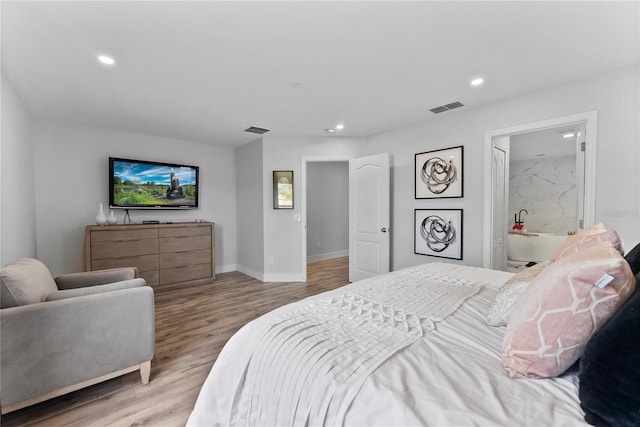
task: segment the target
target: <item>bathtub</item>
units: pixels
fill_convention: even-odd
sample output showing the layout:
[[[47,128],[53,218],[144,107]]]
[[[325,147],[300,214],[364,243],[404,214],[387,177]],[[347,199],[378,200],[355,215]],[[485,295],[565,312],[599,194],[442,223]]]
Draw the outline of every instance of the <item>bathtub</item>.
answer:
[[[545,261],[551,259],[557,250],[566,240],[568,236],[565,234],[541,233],[536,232],[522,233],[515,233],[509,232],[507,236],[507,250],[509,259],[519,261]]]

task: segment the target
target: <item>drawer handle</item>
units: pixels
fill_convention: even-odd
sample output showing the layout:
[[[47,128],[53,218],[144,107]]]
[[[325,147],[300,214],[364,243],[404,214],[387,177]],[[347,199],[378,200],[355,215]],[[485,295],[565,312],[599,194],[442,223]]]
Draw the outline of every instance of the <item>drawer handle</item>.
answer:
[[[138,259],[144,257],[141,255],[137,255],[139,256],[129,256],[115,257],[111,259],[124,260],[126,259],[131,260]]]

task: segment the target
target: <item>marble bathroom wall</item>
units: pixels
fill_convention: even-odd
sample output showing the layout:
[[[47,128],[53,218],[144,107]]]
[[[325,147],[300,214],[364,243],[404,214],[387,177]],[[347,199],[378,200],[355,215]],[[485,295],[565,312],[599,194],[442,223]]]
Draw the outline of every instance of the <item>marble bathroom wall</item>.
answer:
[[[565,233],[576,230],[577,205],[576,160],[575,156],[548,157],[530,160],[514,161],[510,163],[509,203],[509,230],[514,225],[514,214],[523,209],[527,210],[529,214],[523,214],[524,225],[529,232],[540,232]]]

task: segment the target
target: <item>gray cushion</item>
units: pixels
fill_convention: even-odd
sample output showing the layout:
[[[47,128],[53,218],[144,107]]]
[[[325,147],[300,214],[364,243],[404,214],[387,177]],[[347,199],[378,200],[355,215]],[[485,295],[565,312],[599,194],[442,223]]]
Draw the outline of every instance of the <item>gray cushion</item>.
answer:
[[[102,285],[99,285],[82,288],[77,288],[65,290],[60,290],[47,295],[45,299],[47,301],[52,301],[82,296],[109,292],[143,286],[147,285],[146,284],[145,280],[141,278],[128,280]]]
[[[54,278],[58,289],[68,289],[79,288],[117,282],[137,278],[137,268],[133,267],[125,267],[123,268],[118,268],[102,270],[97,270],[85,272],[71,273],[62,274]]]
[[[47,267],[41,262],[35,259],[29,258],[22,258],[7,264],[0,272],[1,283],[0,290],[0,304],[1,308],[5,308],[43,302],[47,295],[58,290],[56,284]]]

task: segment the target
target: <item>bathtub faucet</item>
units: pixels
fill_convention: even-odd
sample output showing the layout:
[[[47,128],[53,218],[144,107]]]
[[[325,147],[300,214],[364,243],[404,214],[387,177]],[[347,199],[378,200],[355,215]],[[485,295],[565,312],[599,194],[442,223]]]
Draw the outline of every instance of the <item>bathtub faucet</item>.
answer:
[[[521,209],[517,215],[517,217],[514,213],[515,220],[515,224],[520,225],[524,224],[523,223],[522,216],[521,216],[523,212],[528,215],[528,211],[525,209]]]

